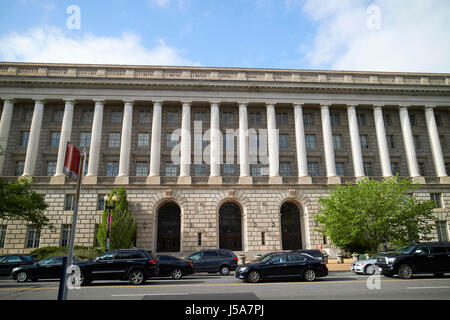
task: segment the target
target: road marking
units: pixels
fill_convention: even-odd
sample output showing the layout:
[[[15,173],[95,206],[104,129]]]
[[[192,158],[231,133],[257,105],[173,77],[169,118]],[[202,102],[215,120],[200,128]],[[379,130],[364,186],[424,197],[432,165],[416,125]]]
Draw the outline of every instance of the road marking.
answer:
[[[407,287],[404,289],[450,289],[450,286],[437,286],[435,287]]]
[[[164,296],[181,295],[189,295],[189,293],[168,293],[166,294],[130,294],[114,295],[110,295],[113,297],[119,297],[136,296]]]

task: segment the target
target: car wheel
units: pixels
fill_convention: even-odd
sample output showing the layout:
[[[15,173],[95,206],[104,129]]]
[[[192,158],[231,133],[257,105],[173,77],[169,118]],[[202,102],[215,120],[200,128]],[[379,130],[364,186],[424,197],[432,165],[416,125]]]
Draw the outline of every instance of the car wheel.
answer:
[[[230,273],[230,268],[227,266],[222,266],[220,269],[220,274],[225,275],[223,276],[228,276]]]
[[[400,266],[398,272],[399,277],[403,279],[411,279],[413,275],[413,271],[411,267],[412,266],[406,265],[408,264],[404,264]]]
[[[129,280],[131,284],[135,285],[139,285],[145,282],[145,276],[143,271],[139,269],[134,269],[136,270],[132,270],[129,276]]]
[[[27,272],[23,271],[22,271],[18,273],[16,277],[17,282],[26,282],[28,280],[28,276]]]
[[[174,269],[171,273],[171,278],[177,280],[182,278],[182,271],[179,269]]]
[[[255,270],[252,271],[251,270],[247,276],[247,281],[252,283],[256,283],[260,281],[261,279],[259,272]]]
[[[371,275],[375,274],[376,270],[374,265],[369,265],[367,266],[366,266],[364,271],[365,273],[366,274]]]
[[[434,276],[439,277],[443,277],[444,273],[434,273]]]
[[[307,269],[304,273],[304,277],[303,275],[304,280],[308,281],[310,282],[315,280],[316,278],[316,272],[312,269]]]

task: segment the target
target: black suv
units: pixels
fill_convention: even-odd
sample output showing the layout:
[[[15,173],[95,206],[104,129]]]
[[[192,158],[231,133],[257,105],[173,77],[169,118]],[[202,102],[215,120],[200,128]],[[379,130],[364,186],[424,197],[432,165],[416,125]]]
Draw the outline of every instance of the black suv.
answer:
[[[445,273],[450,273],[450,245],[449,241],[444,243],[420,243],[399,248],[392,253],[385,256],[377,258],[376,265],[379,267],[382,274],[388,277],[392,277],[396,274],[403,279],[410,279],[414,274],[421,273],[432,273],[437,276],[441,276]]]
[[[135,285],[143,284],[149,277],[156,276],[159,274],[159,265],[156,257],[151,253],[147,251],[136,249],[119,249],[106,252],[95,259],[90,261],[80,261],[73,263],[80,268],[81,274],[81,283],[85,285],[90,283],[94,280],[128,280]]]
[[[31,265],[35,263],[36,261],[35,256],[24,254],[10,254],[12,255],[8,255],[0,256],[0,276],[10,276],[11,273],[14,268],[25,265]]]
[[[202,250],[194,253],[186,257],[185,260],[191,261],[193,265],[194,272],[207,272],[212,273],[219,272],[223,275],[229,275],[231,270],[232,271],[236,270],[238,260],[235,254],[231,250],[225,249],[214,249],[210,250]]]

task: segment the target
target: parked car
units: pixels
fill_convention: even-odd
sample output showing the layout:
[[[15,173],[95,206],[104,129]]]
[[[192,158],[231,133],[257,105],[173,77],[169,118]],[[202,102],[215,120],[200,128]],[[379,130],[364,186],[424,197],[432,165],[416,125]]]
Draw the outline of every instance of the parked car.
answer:
[[[229,275],[231,270],[232,271],[236,270],[238,259],[236,255],[230,250],[226,249],[212,249],[208,250],[203,250],[193,253],[184,259],[192,262],[194,272],[206,272],[213,273],[218,272],[223,275]]]
[[[106,252],[93,260],[75,262],[74,264],[80,268],[81,274],[81,283],[85,285],[90,283],[95,280],[129,280],[131,284],[138,285],[142,284],[149,278],[153,276],[157,276],[159,272],[159,264],[156,257],[150,252],[137,249],[119,249]]]
[[[24,254],[11,254],[13,255],[8,255],[0,256],[0,276],[10,276],[11,273],[14,268],[24,265],[31,265],[35,263],[35,256]]]
[[[325,257],[323,254],[320,250],[312,249],[300,249],[298,250],[294,250],[294,252],[304,253],[309,255],[319,260],[325,261]]]
[[[159,276],[169,276],[173,279],[181,279],[183,276],[195,273],[193,272],[193,263],[173,256],[167,255],[157,255],[157,259],[159,263]]]
[[[301,278],[307,281],[313,281],[320,277],[324,277],[328,275],[328,270],[325,263],[306,254],[295,252],[290,252],[286,253],[272,253],[265,256],[261,259],[257,260],[252,263],[243,265],[237,268],[235,275],[235,277],[245,281],[253,283],[268,279],[287,278]]]
[[[19,282],[24,282],[28,280],[36,281],[40,279],[60,279],[62,274],[63,260],[64,256],[56,256],[52,257],[48,257],[33,264],[25,265],[20,266],[13,269],[11,273],[11,278]],[[73,262],[78,261],[74,259]]]
[[[352,263],[350,266],[351,271],[355,273],[373,275],[376,271],[377,266],[375,265],[377,261],[377,258],[382,257],[391,253],[393,252],[391,251],[388,251],[384,252],[380,252],[373,255],[367,259],[357,261]]]
[[[414,274],[427,273],[431,273],[437,276],[441,276],[445,273],[450,273],[450,245],[449,241],[444,243],[420,243],[402,247],[396,250],[392,253],[382,257],[377,258],[376,264],[380,269],[384,276],[391,277],[397,274],[401,279],[408,279],[412,278]]]

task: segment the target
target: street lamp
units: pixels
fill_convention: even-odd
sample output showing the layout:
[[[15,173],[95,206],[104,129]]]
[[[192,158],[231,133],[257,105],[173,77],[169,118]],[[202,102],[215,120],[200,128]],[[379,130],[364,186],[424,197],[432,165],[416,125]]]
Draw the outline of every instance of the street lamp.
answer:
[[[105,210],[106,208],[108,214],[107,219],[107,224],[106,243],[106,251],[108,251],[110,247],[110,233],[111,227],[112,211],[115,210],[115,207],[117,199],[117,195],[115,194],[114,194],[111,200],[113,201],[113,205],[109,205],[110,198],[108,194],[104,197],[105,203]]]

